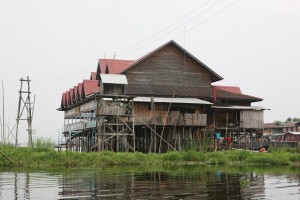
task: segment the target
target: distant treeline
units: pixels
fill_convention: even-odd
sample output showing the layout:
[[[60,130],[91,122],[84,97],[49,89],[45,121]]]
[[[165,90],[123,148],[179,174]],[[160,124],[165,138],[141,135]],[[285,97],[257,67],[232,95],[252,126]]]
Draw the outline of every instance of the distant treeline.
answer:
[[[290,117],[288,118],[284,121],[276,120],[272,123],[277,124],[279,124],[277,125],[291,122],[300,122],[300,118],[292,118]]]

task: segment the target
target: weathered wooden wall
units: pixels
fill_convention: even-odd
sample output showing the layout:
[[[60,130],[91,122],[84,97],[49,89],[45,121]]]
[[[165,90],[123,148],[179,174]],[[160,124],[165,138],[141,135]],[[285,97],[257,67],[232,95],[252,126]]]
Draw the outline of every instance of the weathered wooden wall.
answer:
[[[240,119],[241,127],[244,128],[250,128],[259,129],[263,129],[264,119],[263,111],[245,110],[244,111],[240,111]]]
[[[93,110],[97,109],[96,108],[97,103],[96,100],[92,100],[88,102],[77,106],[68,110],[67,109],[64,113],[64,117],[66,118],[71,117],[78,115],[80,115],[80,113],[87,112]]]
[[[249,110],[217,110],[219,111],[215,110],[211,112],[210,111],[209,120],[209,125],[210,127],[221,128],[238,128],[257,129],[263,129],[264,119],[263,111]]]
[[[102,94],[117,95],[124,95],[125,93],[124,87],[126,86],[119,84],[103,84],[102,82],[101,87],[102,85],[101,90]]]
[[[178,86],[203,87],[211,87],[211,75],[209,72],[193,59],[186,55],[181,51],[173,45],[168,45],[162,49],[152,55],[125,72],[129,84],[155,85]]]
[[[156,103],[155,108],[159,107],[161,108],[154,111],[153,112],[150,108],[150,104],[148,103],[136,103],[134,104],[135,122],[138,124],[142,124],[146,123],[149,124],[162,125],[167,124],[165,125],[187,126],[206,126],[207,124],[207,114],[203,113],[204,108],[200,106],[199,105],[197,110],[191,104],[191,106],[176,104],[175,107],[171,107],[171,108],[168,114],[168,107],[161,104]],[[188,106],[192,111],[193,109],[193,113],[181,113],[180,110],[180,105],[186,109],[187,109]],[[160,109],[164,107],[166,108],[164,109]]]
[[[125,115],[126,111],[126,108],[121,106],[124,105],[120,102],[115,102],[102,100],[101,102],[101,106],[99,106],[97,113],[99,115]]]

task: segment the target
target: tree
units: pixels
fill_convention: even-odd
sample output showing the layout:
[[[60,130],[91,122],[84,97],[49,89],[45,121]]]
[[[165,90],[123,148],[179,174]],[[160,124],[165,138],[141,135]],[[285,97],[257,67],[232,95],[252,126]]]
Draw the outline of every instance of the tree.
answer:
[[[273,122],[275,125],[279,125],[283,124],[283,122],[278,120],[277,120]]]
[[[299,122],[300,120],[300,118],[293,118],[292,121],[295,122]]]
[[[290,117],[286,119],[285,123],[288,123],[293,121],[294,120]]]

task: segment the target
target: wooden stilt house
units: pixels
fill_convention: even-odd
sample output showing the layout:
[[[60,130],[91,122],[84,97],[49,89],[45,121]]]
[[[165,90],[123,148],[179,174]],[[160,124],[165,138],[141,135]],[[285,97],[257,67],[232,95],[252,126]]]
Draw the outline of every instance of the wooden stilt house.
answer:
[[[263,108],[250,106],[252,102],[262,101],[263,99],[243,94],[238,87],[213,86],[213,83],[224,79],[172,40],[136,61],[131,60],[99,59],[96,73],[91,74],[90,86],[86,88],[87,81],[83,82],[82,87],[78,83],[77,92],[78,100],[68,102],[68,91],[63,94],[60,110],[65,112],[65,120],[73,121],[65,126],[64,133],[70,148],[81,151],[99,151],[106,150],[117,151],[164,152],[172,150],[197,149],[209,149],[214,146],[214,136],[216,131],[220,131],[223,137],[235,137],[239,141],[243,134],[245,142],[249,141],[248,135],[257,139],[263,128]],[[236,141],[236,146],[244,143]],[[75,125],[79,120],[80,126]]]

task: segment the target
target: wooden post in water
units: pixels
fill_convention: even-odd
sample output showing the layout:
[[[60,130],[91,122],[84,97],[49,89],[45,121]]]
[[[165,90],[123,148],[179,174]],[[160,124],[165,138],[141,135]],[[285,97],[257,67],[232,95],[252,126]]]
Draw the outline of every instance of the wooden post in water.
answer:
[[[8,160],[12,163],[15,164],[14,162],[1,151],[0,150],[0,154],[1,154]]]

